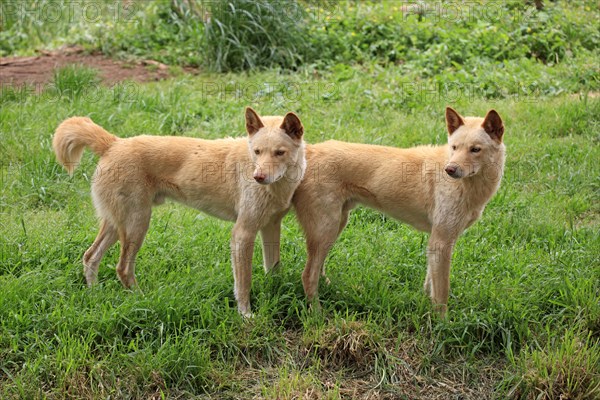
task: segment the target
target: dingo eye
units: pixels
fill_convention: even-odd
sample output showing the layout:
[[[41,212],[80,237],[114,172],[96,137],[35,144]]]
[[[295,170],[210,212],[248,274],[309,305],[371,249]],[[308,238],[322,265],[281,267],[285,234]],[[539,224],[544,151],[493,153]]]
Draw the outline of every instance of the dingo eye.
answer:
[[[255,149],[254,152],[257,156],[258,155],[260,154],[260,150],[259,149]]]
[[[472,149],[471,147],[471,151],[472,153],[476,153],[480,152],[481,148],[477,147],[473,147]]]
[[[277,150],[275,153],[276,156],[283,156],[285,154],[285,150]]]
[[[452,150],[456,150],[457,146],[456,148],[456,145],[453,145],[452,148]]]

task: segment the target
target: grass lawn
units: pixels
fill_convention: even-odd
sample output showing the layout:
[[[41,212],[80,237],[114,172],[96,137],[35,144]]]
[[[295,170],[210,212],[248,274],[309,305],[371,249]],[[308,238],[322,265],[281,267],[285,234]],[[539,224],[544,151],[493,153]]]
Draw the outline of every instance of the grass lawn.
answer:
[[[335,63],[317,70],[256,69],[251,72],[183,74],[160,83],[101,85],[94,70],[70,67],[57,72],[51,86],[40,92],[3,85],[0,98],[0,398],[62,398],[377,399],[600,398],[600,106],[598,70],[591,70],[597,51],[553,66],[528,59],[485,69],[480,75],[447,71],[413,80],[402,63]],[[251,302],[256,317],[245,322],[236,311],[229,251],[231,225],[173,202],[155,208],[148,235],[137,259],[138,291],[124,291],[115,275],[119,245],[109,250],[100,267],[98,286],[88,290],[82,275],[81,257],[96,236],[98,226],[89,192],[97,158],[88,151],[71,179],[55,160],[50,144],[55,127],[68,116],[85,115],[120,137],[148,134],[215,138],[245,135],[243,109],[249,104],[263,116],[295,111],[303,121],[306,140],[311,143],[332,139],[403,147],[446,143],[444,108],[449,104],[463,115],[481,116],[494,107],[504,119],[507,157],[504,181],[479,221],[459,239],[453,258],[448,319],[439,320],[422,290],[426,269],[426,235],[369,209],[358,208],[326,261],[330,285],[320,282],[321,313],[307,308],[300,279],[306,257],[302,233],[292,213],[286,217],[282,231],[282,268],[277,274],[264,275],[260,247],[255,248]],[[437,81],[463,75],[471,77],[446,90]],[[490,82],[508,90],[488,92]],[[512,90],[517,83],[536,90]]]

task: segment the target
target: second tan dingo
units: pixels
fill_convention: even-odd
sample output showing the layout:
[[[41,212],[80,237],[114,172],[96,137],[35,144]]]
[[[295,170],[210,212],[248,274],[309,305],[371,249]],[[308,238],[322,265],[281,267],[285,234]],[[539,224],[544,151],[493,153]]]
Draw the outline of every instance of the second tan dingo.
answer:
[[[250,315],[251,259],[256,235],[260,230],[263,243],[264,266],[267,271],[279,262],[280,221],[291,206],[291,198],[306,169],[302,123],[294,113],[289,113],[284,117],[262,117],[248,107],[245,115],[248,138],[209,140],[181,137],[139,136],[123,139],[115,137],[86,117],[72,117],[61,123],[55,133],[52,144],[58,160],[71,175],[87,146],[100,157],[92,185],[92,196],[101,224],[100,230],[93,244],[85,253],[83,259],[85,277],[89,286],[96,282],[101,258],[118,239],[121,244],[120,258],[116,269],[119,279],[126,288],[136,284],[134,272],[135,258],[141,246],[149,226],[152,206],[163,202],[168,197],[223,219],[235,221],[231,242],[231,253],[238,310],[244,316]]]
[[[430,234],[428,246],[428,265],[424,287],[440,314],[445,315],[448,301],[450,264],[453,247],[460,234],[478,219],[487,203],[497,190],[502,177],[505,157],[505,147],[503,143],[504,125],[497,112],[490,109],[485,118],[463,117],[448,106],[446,113],[448,144],[443,146],[423,146],[407,149],[331,141],[307,146],[307,170],[303,181],[296,191],[293,201],[298,219],[306,235],[308,256],[302,279],[305,292],[309,300],[317,301],[319,275],[324,273],[324,261],[330,249],[347,223],[350,210],[359,203],[381,211]]]

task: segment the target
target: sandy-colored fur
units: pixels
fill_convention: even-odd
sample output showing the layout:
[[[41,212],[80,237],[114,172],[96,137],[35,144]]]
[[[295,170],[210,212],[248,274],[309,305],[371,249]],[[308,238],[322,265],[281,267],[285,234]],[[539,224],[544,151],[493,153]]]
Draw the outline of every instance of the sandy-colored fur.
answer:
[[[450,261],[453,247],[460,234],[479,218],[486,204],[499,187],[504,165],[505,152],[502,140],[503,126],[499,116],[492,109],[485,118],[462,118],[449,107],[447,113],[450,144],[442,146],[423,146],[407,149],[332,141],[307,146],[307,170],[303,181],[296,191],[293,201],[297,216],[306,235],[308,256],[302,279],[308,300],[317,300],[319,275],[324,273],[324,261],[330,249],[347,223],[350,210],[359,203],[378,210],[431,234],[428,246],[428,268],[424,287],[439,311],[445,313],[448,301]],[[476,147],[480,149],[476,154],[471,150]]]
[[[235,221],[231,242],[232,263],[239,311],[245,315],[250,314],[251,259],[256,235],[260,230],[263,243],[264,266],[267,271],[279,262],[279,233],[280,221],[291,206],[291,198],[305,171],[305,162],[302,124],[295,114],[289,113],[284,117],[260,117],[249,107],[246,112],[247,138],[208,140],[183,137],[141,136],[123,139],[112,135],[86,117],[73,117],[60,124],[55,133],[53,145],[58,160],[71,174],[79,161],[85,147],[91,148],[100,158],[92,183],[92,198],[101,222],[99,235],[83,256],[84,274],[89,285],[96,283],[99,264],[104,253],[119,239],[122,246],[117,270],[118,276],[124,286],[129,287],[136,284],[134,272],[135,257],[141,246],[149,225],[152,206],[163,202],[168,197],[222,219]]]

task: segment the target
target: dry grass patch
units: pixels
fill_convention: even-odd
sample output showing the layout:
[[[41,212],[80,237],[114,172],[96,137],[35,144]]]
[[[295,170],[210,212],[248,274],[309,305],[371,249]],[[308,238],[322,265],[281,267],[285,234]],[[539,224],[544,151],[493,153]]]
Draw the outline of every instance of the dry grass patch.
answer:
[[[360,321],[348,321],[342,319],[334,321],[323,328],[312,341],[305,343],[307,353],[311,353],[316,354],[324,366],[339,370],[343,368],[350,369],[356,371],[368,371],[373,369],[373,365],[376,359],[381,358],[385,353],[385,349],[383,338],[370,329],[367,323]]]

